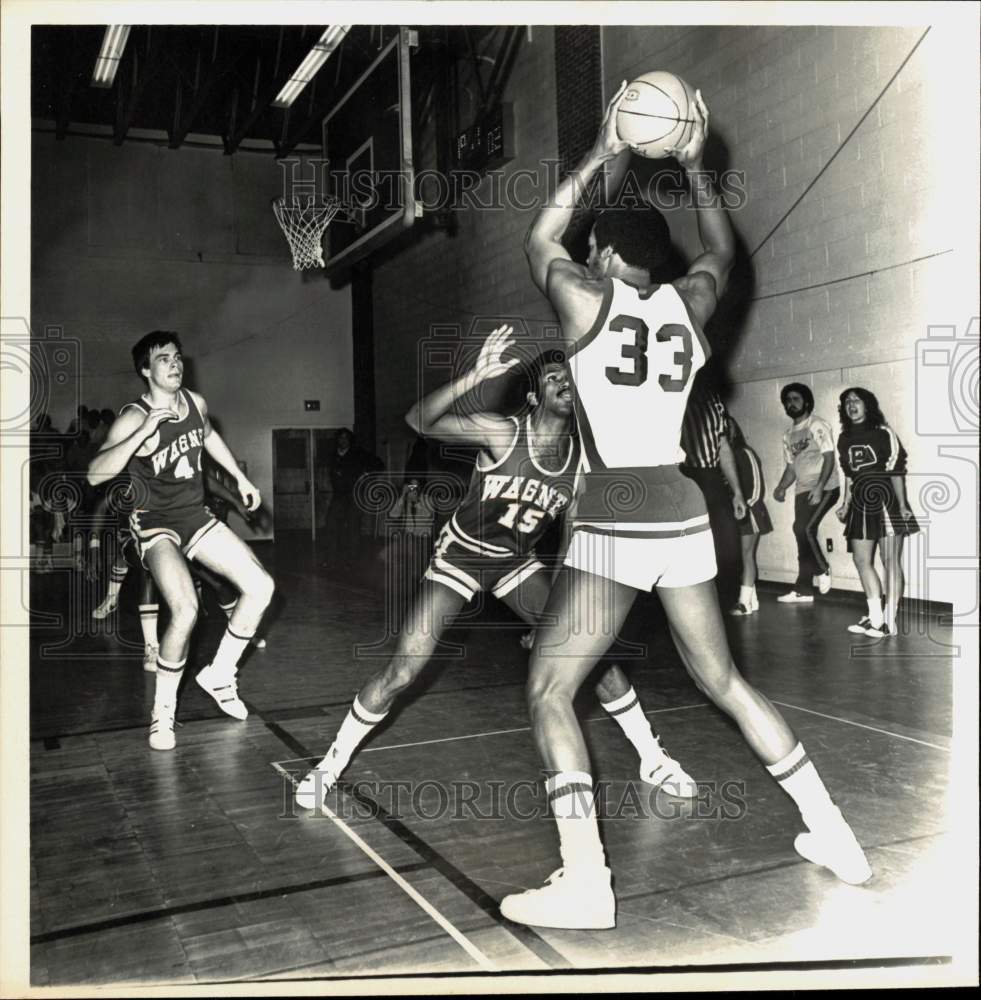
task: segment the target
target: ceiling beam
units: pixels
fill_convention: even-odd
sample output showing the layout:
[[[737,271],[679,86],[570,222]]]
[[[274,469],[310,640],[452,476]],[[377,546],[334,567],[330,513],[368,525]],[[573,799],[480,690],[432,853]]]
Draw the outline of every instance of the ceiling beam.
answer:
[[[265,87],[257,94],[254,106],[246,117],[228,136],[224,142],[224,153],[229,156],[236,151],[260,117],[268,111],[273,101],[290,77],[293,69],[284,67],[292,67],[295,57],[299,56],[302,41],[298,40],[296,44],[290,46],[290,52],[286,59],[282,57],[284,30],[280,28],[273,73]]]
[[[114,144],[118,146],[123,143],[130,128],[141,100],[150,84],[159,78],[167,63],[163,55],[163,27],[146,27],[146,38],[144,46],[132,45],[132,75],[128,93],[124,95],[124,90],[121,78],[119,85],[119,100],[113,138]]]
[[[201,112],[206,106],[213,88],[237,66],[243,59],[255,57],[258,47],[258,41],[254,38],[250,39],[236,38],[233,45],[226,43],[223,50],[217,38],[214,43],[215,58],[205,71],[204,76],[186,110],[181,110],[180,89],[180,81],[178,85],[178,107],[175,113],[174,126],[170,135],[169,148],[178,149],[190,131]]]

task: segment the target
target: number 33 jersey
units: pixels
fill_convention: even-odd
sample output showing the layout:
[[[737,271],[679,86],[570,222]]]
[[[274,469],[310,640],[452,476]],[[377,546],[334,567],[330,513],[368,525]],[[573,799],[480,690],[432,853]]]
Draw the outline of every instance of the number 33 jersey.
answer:
[[[511,553],[524,554],[530,552],[552,522],[566,511],[572,499],[578,460],[578,445],[574,434],[570,435],[559,462],[552,461],[553,469],[536,453],[529,415],[522,423],[512,417],[516,425],[514,436],[505,455],[496,464],[483,452],[479,455],[468,491],[449,523],[450,530],[476,554],[499,556]]]
[[[134,509],[143,511],[164,512],[204,505],[204,497],[201,458],[204,436],[204,420],[193,399],[186,391],[180,389],[180,419],[162,421],[156,431],[132,457],[127,467],[132,479]],[[124,405],[120,413],[132,406],[147,415],[151,408],[143,398]]]
[[[664,480],[684,457],[680,443],[682,426],[694,376],[710,357],[708,342],[678,291],[669,283],[644,291],[620,279],[606,278],[602,305],[591,330],[571,348],[568,363],[575,385],[576,410],[582,445],[583,492],[576,517],[652,527],[671,521],[683,533],[687,514],[695,515],[694,509],[654,509],[663,506]]]

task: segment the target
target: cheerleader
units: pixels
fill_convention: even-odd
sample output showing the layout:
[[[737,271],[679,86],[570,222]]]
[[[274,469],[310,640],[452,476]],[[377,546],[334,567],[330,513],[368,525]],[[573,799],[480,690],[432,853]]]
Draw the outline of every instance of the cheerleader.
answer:
[[[875,395],[863,388],[854,387],[845,390],[840,396],[839,415],[842,429],[837,442],[840,463],[846,478],[845,497],[836,514],[845,525],[845,533],[868,603],[868,614],[848,629],[852,632],[879,637],[895,636],[897,611],[905,583],[901,562],[903,538],[920,530],[908,504],[905,490],[906,452],[897,436],[885,421]],[[875,566],[875,552],[878,545],[885,574],[885,590]]]

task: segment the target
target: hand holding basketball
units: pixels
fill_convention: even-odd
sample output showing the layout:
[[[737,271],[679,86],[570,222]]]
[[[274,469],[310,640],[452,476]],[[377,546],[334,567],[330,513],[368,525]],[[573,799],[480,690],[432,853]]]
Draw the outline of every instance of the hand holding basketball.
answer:
[[[505,324],[492,331],[482,348],[474,367],[473,374],[475,382],[481,382],[493,378],[499,377],[521,362],[519,358],[514,358],[507,361],[502,360],[502,356],[513,344],[513,327]]]
[[[594,155],[603,160],[611,159],[626,149],[630,147],[629,143],[620,137],[617,126],[619,110],[627,89],[627,84],[624,80],[608,104],[605,116],[593,148]]]
[[[678,147],[672,146],[665,149],[666,155],[673,155],[682,167],[689,170],[702,169],[702,157],[708,133],[709,111],[702,98],[700,90],[696,90],[690,109],[693,120],[691,135],[688,141],[684,146]]]

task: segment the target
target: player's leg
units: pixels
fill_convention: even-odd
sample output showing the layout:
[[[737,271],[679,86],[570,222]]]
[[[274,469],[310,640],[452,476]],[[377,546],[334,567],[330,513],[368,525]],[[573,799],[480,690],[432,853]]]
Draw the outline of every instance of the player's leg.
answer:
[[[195,578],[196,586],[203,582],[211,588],[226,619],[230,621],[239,598],[239,592],[225,579],[213,573],[197,561],[192,566],[192,574]],[[266,641],[258,635],[254,635],[250,642],[256,648],[262,649],[266,648]],[[200,596],[200,585],[198,591]]]
[[[858,634],[869,634],[880,635],[883,623],[883,590],[881,580],[875,566],[876,541],[872,539],[851,539],[851,543],[853,560],[860,579],[867,602],[867,614],[856,624],[849,626],[849,631]]]
[[[129,567],[121,548],[118,544],[110,566],[108,588],[104,598],[91,614],[94,619],[101,620],[105,619],[115,611],[118,605],[119,594],[128,572]],[[98,546],[98,537],[94,541]]]
[[[644,711],[638,695],[624,672],[618,665],[612,664],[603,671],[595,688],[601,706],[617,723],[637,752],[640,762],[640,777],[645,782],[664,789],[667,793],[685,798],[698,796],[697,784],[678,762],[666,752]],[[548,574],[544,567],[523,578],[518,585],[504,594],[495,593],[516,614],[528,623],[538,627],[542,621],[551,586]]]
[[[807,491],[795,495],[793,531],[797,547],[798,565],[798,574],[793,590],[777,599],[782,602],[801,602],[812,603],[814,598],[814,588],[813,577],[816,573],[813,551],[808,538],[807,529],[811,511]]]
[[[637,591],[622,584],[566,566],[557,577],[544,612],[545,623],[537,633],[531,659],[528,684],[528,702],[534,738],[549,778],[545,781],[548,798],[558,828],[562,866],[542,888],[507,896],[501,903],[501,913],[511,920],[537,926],[597,929],[615,926],[615,903],[596,818],[588,753],[573,705],[575,694],[615,637],[633,603]]]
[[[897,634],[897,621],[898,607],[904,592],[905,578],[902,564],[903,534],[885,536],[879,540],[879,548],[884,566],[885,582],[885,605],[884,624],[888,630],[888,634],[893,635]]]
[[[738,616],[752,614],[758,610],[759,606],[756,590],[756,583],[758,571],[756,556],[760,535],[755,532],[739,535],[741,562],[741,581],[738,602],[729,614]]]
[[[804,858],[830,868],[842,880],[856,885],[871,877],[871,869],[852,831],[831,799],[823,781],[790,727],[769,700],[743,678],[732,660],[714,587],[708,582],[678,587],[659,587],[658,591],[680,654],[694,681],[714,703],[734,719],[746,740],[766,766],[771,775],[794,800],[809,831],[796,837],[794,847]]]
[[[841,491],[837,489],[825,490],[818,504],[814,505],[811,509],[806,528],[807,539],[812,553],[817,585],[820,593],[825,594],[830,590],[831,582],[830,566],[822,549],[818,535],[821,522],[826,515],[838,501]]]
[[[246,544],[225,525],[218,523],[203,535],[197,543],[189,548],[189,555],[206,568],[226,579],[240,592],[240,596],[213,659],[197,676],[197,683],[211,695],[225,713],[244,721],[249,712],[237,693],[237,671],[240,658],[254,636],[262,615],[272,599],[274,584],[270,576]]]
[[[394,654],[386,666],[368,679],[359,691],[328,751],[315,768],[306,775],[297,788],[296,801],[303,808],[317,808],[348,764],[356,749],[372,730],[385,719],[396,697],[414,682],[435,652],[442,635],[468,598],[450,587],[424,578],[417,598],[409,615],[403,623]]]
[[[158,621],[159,609],[159,593],[152,576],[146,568],[141,565],[138,569],[140,576],[139,615],[144,644],[143,669],[148,672],[155,672],[157,668],[157,659],[159,655]]]
[[[170,620],[161,640],[157,660],[154,705],[151,719],[150,744],[153,749],[168,750],[175,746],[174,727],[178,689],[186,660],[190,638],[197,616],[197,600],[188,566],[181,552],[170,538],[160,538],[144,551],[144,560],[170,612]]]

